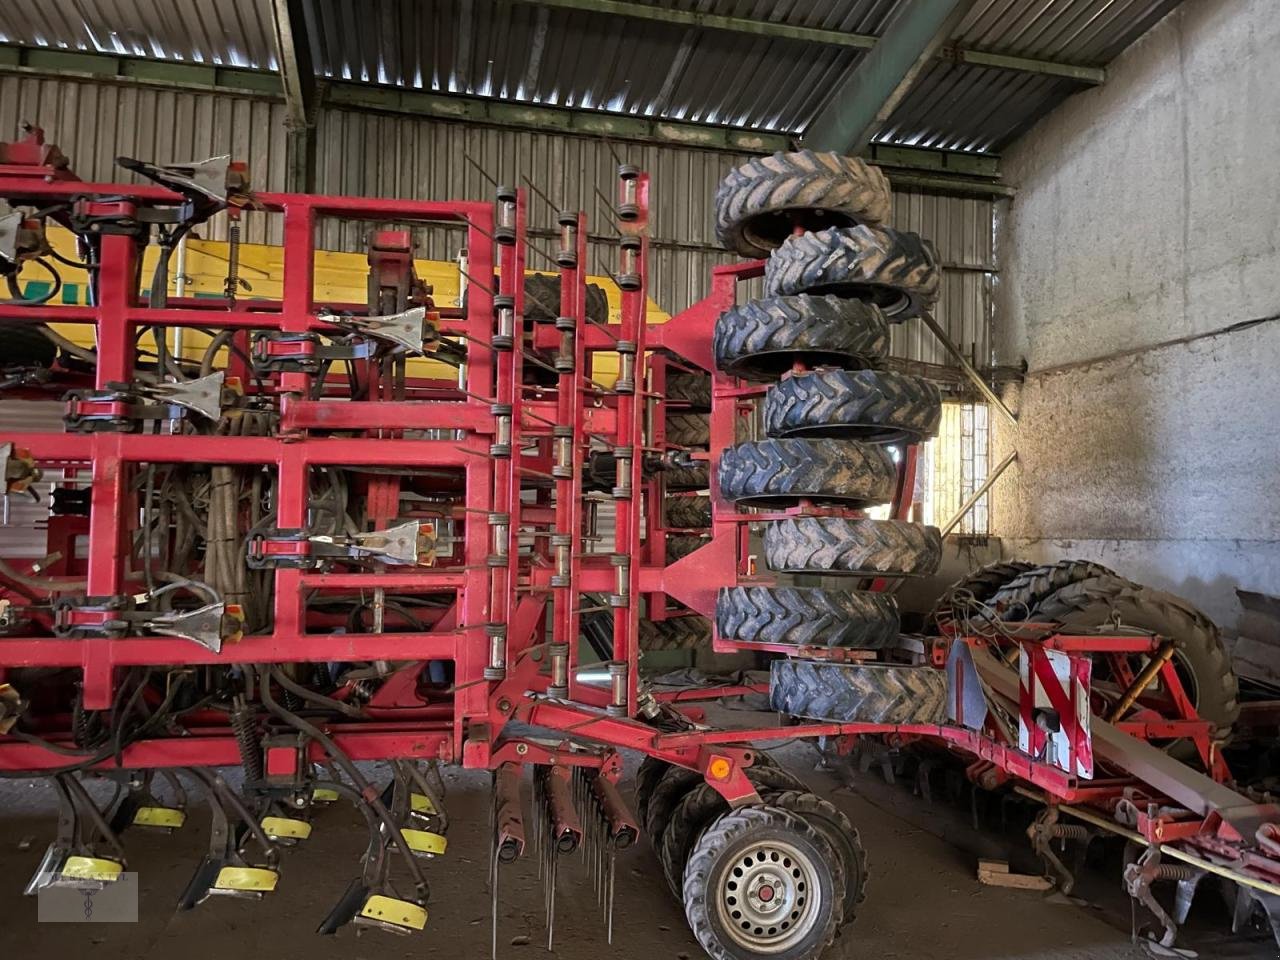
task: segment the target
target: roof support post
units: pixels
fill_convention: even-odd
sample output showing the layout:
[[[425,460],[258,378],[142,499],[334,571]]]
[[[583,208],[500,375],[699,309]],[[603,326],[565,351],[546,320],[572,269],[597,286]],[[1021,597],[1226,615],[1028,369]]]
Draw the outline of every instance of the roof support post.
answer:
[[[278,66],[287,109],[287,163],[286,190],[293,192],[314,192],[316,160],[314,130],[318,104],[317,83],[306,24],[304,0],[271,0],[274,33],[276,42]]]
[[[804,145],[811,149],[851,154],[862,148],[885,122],[913,84],[921,71],[943,46],[973,5],[974,0],[931,0],[927,3],[904,4],[879,41],[855,66],[838,87],[805,132]]]

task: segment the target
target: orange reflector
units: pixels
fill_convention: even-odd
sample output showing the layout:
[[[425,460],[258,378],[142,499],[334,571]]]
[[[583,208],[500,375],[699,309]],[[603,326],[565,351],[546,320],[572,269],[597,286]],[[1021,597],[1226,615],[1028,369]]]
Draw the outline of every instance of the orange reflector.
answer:
[[[712,758],[708,766],[708,772],[711,777],[718,780],[726,780],[730,775],[732,768],[732,763],[726,758],[718,756]]]

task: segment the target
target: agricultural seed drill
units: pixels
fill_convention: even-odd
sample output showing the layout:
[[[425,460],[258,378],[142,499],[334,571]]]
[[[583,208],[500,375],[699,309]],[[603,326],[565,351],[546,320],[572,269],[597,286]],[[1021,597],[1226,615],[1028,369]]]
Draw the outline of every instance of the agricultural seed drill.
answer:
[[[586,281],[587,220],[576,211],[557,217],[556,274],[529,274],[525,195],[499,186],[493,202],[427,202],[253,192],[246,168],[223,160],[165,166],[121,159],[146,185],[85,184],[35,130],[0,165],[0,265],[11,294],[0,306],[6,396],[62,401],[63,430],[0,429],[7,504],[44,528],[40,556],[0,560],[0,772],[51,778],[62,808],[59,829],[29,887],[109,885],[127,867],[122,833],[182,827],[188,788],[205,793],[213,818],[210,846],[179,903],[191,909],[211,896],[271,897],[326,803],[353,802],[368,820],[369,846],[320,932],[356,923],[406,933],[426,927],[430,879],[449,867],[441,763],[494,771],[491,883],[530,846],[553,884],[560,858],[585,847],[610,898],[615,855],[645,831],[698,939],[713,958],[817,957],[864,898],[865,860],[854,826],[754,745],[819,736],[837,754],[871,738],[948,748],[985,789],[1015,784],[1044,804],[1032,841],[1065,884],[1070,877],[1049,845],[1096,829],[1122,833],[1146,849],[1125,868],[1127,889],[1158,917],[1159,937],[1170,944],[1197,882],[1211,872],[1236,881],[1239,916],[1272,911],[1280,888],[1279,811],[1232,788],[1220,751],[1236,713],[1235,683],[1214,626],[1188,605],[1091,564],[1000,565],[954,587],[935,615],[936,636],[902,636],[891,584],[938,568],[940,531],[908,520],[917,445],[936,431],[942,398],[931,382],[885,368],[890,325],[926,320],[939,292],[939,263],[927,241],[889,228],[889,187],[881,172],[855,159],[804,151],[753,160],[729,173],[717,196],[717,225],[725,246],[753,260],[714,270],[711,295],[662,324],[646,323],[648,175],[619,167],[616,317]],[[772,655],[769,684],[676,691],[651,690],[639,668],[646,649],[697,645]],[[340,303],[317,293],[317,230],[332,219],[369,222],[367,299]],[[175,252],[194,231],[226,222],[232,266],[222,298],[171,296]],[[466,233],[465,297],[447,307],[416,274],[412,229],[442,222]],[[284,238],[278,297],[247,296],[235,270],[241,221],[262,217]],[[703,701],[763,692],[790,723],[728,730],[704,723]],[[619,788],[622,748],[643,752],[633,808]],[[754,574],[745,548],[750,528],[761,529],[768,576]],[[1162,880],[1180,883],[1179,910],[1170,917],[1152,891]],[[799,572],[844,578],[842,588],[786,585]],[[737,284],[764,275],[764,298],[738,303]],[[103,810],[85,783],[114,780],[116,798]],[[66,276],[83,277],[85,303],[60,295]],[[759,403],[763,437],[744,415]],[[381,762],[375,783],[356,762]]]

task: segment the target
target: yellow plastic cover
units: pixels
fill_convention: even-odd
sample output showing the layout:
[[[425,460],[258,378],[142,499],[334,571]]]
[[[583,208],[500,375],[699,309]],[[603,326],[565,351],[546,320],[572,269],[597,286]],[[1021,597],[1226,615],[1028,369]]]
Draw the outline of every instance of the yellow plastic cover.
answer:
[[[408,901],[400,900],[383,895],[374,894],[367,899],[361,911],[361,916],[384,923],[415,930],[424,930],[428,917],[427,909]]]

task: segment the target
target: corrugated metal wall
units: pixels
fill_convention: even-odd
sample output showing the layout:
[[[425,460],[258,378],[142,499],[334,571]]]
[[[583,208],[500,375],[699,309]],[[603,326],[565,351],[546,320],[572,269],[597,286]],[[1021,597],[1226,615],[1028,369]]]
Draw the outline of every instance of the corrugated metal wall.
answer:
[[[530,190],[530,225],[536,230],[553,228],[558,207],[586,209],[593,234],[591,272],[602,274],[616,262],[606,198],[614,196],[618,160],[638,165],[652,175],[652,255],[650,296],[673,313],[706,294],[711,266],[734,259],[716,244],[713,226],[713,191],[726,170],[744,156],[723,152],[603,141],[508,129],[487,128],[352,110],[323,110],[317,127],[318,191],[337,194],[415,198],[490,198],[494,188],[486,177],[524,188],[528,179],[547,199]],[[70,156],[75,170],[86,179],[117,180],[114,158],[123,154],[169,163],[225,153],[250,161],[255,185],[268,191],[285,188],[284,105],[265,98],[169,91],[156,88],[0,75],[0,135],[8,135],[24,120],[39,123]],[[934,242],[947,269],[937,315],[955,340],[985,366],[989,359],[992,256],[992,205],[989,201],[900,192],[895,195],[894,226],[919,232]],[[895,331],[894,355],[932,363],[949,360],[923,326],[913,323]],[[452,260],[463,241],[460,230],[438,228],[422,231],[422,256]],[[323,230],[324,247],[362,250],[364,228],[333,224]],[[250,215],[244,239],[255,242],[280,242],[276,218]],[[529,267],[548,268],[548,261],[531,251]],[[534,237],[535,246],[550,250],[551,240]],[[221,228],[215,224],[206,233],[216,238]]]

